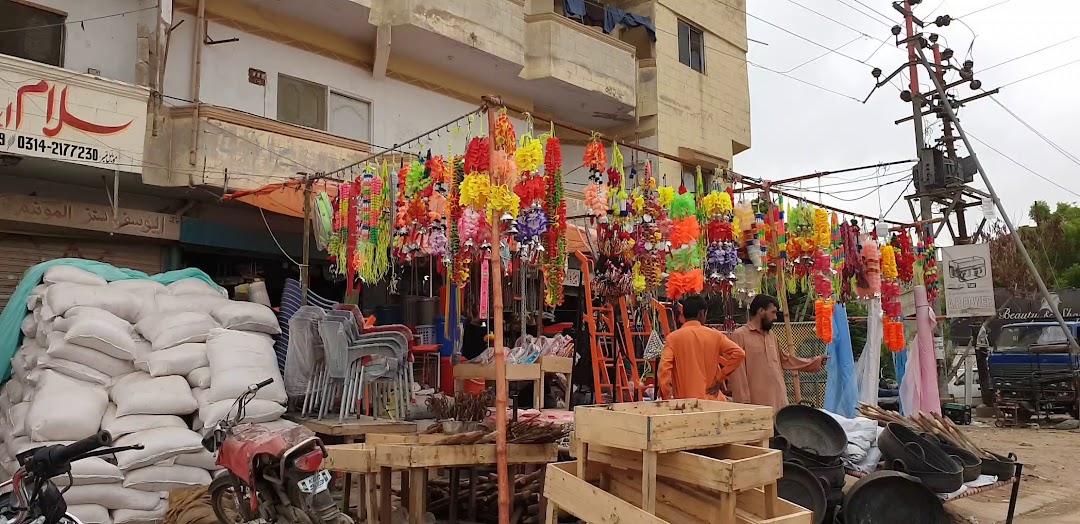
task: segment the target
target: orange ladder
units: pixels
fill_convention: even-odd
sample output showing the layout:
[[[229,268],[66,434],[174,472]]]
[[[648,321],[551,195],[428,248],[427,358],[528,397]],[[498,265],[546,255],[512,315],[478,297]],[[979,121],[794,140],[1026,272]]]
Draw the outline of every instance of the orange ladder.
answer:
[[[633,401],[639,398],[636,367],[634,367],[634,383],[627,373],[627,364],[622,353],[618,349],[619,328],[616,322],[614,308],[610,305],[594,306],[591,284],[591,279],[594,269],[594,261],[579,251],[574,254],[581,261],[586,311],[583,319],[588,327],[594,382],[594,403]],[[616,381],[612,383],[612,374]],[[625,307],[623,313],[625,318]]]

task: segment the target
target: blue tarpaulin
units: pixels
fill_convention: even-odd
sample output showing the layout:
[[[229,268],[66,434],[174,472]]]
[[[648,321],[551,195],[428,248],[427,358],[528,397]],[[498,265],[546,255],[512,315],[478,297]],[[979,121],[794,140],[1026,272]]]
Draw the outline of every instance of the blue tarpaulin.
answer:
[[[179,280],[190,278],[202,280],[213,286],[218,287],[206,273],[196,268],[177,270],[150,276],[140,271],[116,267],[103,262],[73,258],[62,258],[40,263],[31,267],[24,273],[19,284],[0,314],[0,377],[5,381],[10,375],[11,367],[10,363],[22,339],[21,324],[27,313],[26,304],[32,289],[40,283],[46,270],[53,266],[64,265],[72,266],[95,274],[109,281],[136,279],[147,279],[156,281],[166,285]]]
[[[855,374],[855,367],[846,308],[843,304],[835,304],[832,321],[833,339],[827,346],[826,351],[829,358],[827,365],[827,377],[824,407],[827,411],[849,418],[855,418],[859,397],[859,393],[857,381]]]

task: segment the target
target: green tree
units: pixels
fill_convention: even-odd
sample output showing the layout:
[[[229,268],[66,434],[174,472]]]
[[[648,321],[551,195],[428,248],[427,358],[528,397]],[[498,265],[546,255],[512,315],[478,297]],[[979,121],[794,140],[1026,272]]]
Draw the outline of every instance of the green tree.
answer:
[[[1029,217],[1035,224],[1018,228],[1018,234],[1026,247],[1040,275],[1049,287],[1080,287],[1080,207],[1071,203],[1057,203],[1052,209],[1046,201],[1036,201],[1029,210]],[[1025,296],[1034,294],[1038,288],[1007,229],[1000,221],[991,226],[984,236],[990,247],[995,287],[1008,289],[1015,295]]]

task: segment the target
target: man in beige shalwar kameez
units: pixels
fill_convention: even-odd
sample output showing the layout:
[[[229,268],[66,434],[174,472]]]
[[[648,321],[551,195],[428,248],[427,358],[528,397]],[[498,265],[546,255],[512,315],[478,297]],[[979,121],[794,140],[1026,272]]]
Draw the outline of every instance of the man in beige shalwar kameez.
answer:
[[[779,314],[778,301],[769,295],[756,295],[750,304],[747,324],[737,329],[728,337],[745,351],[745,360],[728,378],[733,402],[772,406],[777,411],[788,404],[784,370],[814,372],[821,369],[828,357],[824,355],[808,359],[786,354],[781,350],[776,334],[771,330]]]

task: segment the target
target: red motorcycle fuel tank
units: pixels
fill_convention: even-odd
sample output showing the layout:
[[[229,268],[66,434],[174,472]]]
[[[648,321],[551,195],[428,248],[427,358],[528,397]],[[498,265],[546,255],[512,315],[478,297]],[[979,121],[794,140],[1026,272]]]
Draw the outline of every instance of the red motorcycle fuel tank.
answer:
[[[252,467],[255,457],[262,455],[279,458],[288,450],[303,441],[316,436],[312,431],[303,426],[272,430],[258,424],[243,424],[235,427],[222,445],[218,453],[217,464],[225,468],[247,485],[252,487]]]

